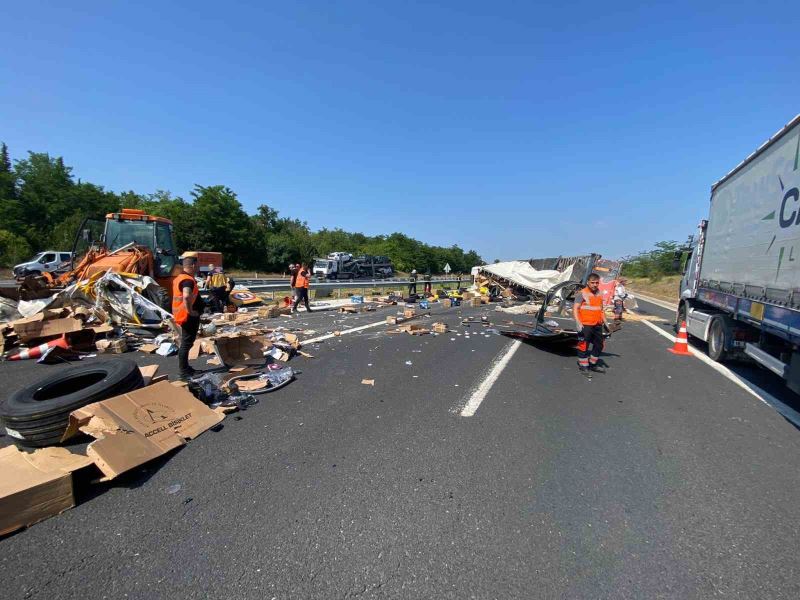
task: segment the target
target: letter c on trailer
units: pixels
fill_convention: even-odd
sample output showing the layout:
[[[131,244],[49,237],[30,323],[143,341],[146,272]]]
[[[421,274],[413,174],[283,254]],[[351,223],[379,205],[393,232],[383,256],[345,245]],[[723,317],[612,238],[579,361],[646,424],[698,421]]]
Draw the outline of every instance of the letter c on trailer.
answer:
[[[791,198],[795,202],[797,202],[800,195],[798,188],[791,188],[784,196],[781,204],[780,217],[780,224],[782,228],[787,228],[794,224],[796,214],[797,216],[797,223],[800,224],[800,215],[796,209],[793,209],[791,215],[787,220],[784,215],[787,200]]]

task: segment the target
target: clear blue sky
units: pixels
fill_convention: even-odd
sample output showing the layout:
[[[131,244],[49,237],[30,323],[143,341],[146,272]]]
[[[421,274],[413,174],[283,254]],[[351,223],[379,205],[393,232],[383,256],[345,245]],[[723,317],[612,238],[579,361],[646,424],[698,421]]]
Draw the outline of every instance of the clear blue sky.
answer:
[[[335,227],[372,234],[400,231],[427,242],[475,249],[487,260],[599,251],[610,258],[647,249],[660,239],[684,239],[706,213],[710,186],[800,110],[800,6],[797,2],[546,3],[518,2],[196,2],[6,2],[0,23],[0,136],[18,159],[29,149],[64,156],[78,176],[116,191],[165,189],[186,197],[194,184],[231,186],[249,212],[263,202],[316,228]]]

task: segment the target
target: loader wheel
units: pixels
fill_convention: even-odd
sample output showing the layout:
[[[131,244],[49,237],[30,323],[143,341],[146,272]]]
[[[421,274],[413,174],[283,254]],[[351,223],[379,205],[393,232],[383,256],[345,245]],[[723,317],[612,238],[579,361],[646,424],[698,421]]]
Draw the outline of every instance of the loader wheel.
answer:
[[[136,363],[125,358],[107,362],[101,362],[85,367],[72,367],[18,390],[0,405],[0,420],[5,428],[5,432],[20,446],[39,447],[58,444],[67,426],[70,412],[86,405],[143,387],[143,379]]]

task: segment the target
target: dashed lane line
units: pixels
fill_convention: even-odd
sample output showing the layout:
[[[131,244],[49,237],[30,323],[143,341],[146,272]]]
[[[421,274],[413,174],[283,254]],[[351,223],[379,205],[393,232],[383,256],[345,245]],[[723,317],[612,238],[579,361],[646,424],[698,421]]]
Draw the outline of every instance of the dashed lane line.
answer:
[[[474,415],[490,390],[522,343],[516,340],[512,342],[495,358],[489,371],[479,386],[474,390],[461,410],[459,414],[463,417],[470,417]]]

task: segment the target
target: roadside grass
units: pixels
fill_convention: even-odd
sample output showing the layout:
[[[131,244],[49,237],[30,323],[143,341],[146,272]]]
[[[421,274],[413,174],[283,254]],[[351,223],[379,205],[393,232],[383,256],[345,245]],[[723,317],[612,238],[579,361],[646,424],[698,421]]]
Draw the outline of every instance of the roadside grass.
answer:
[[[660,299],[668,301],[677,301],[679,298],[679,287],[681,275],[672,275],[663,277],[654,282],[648,278],[628,278],[628,286],[634,294],[638,291],[644,294]]]

